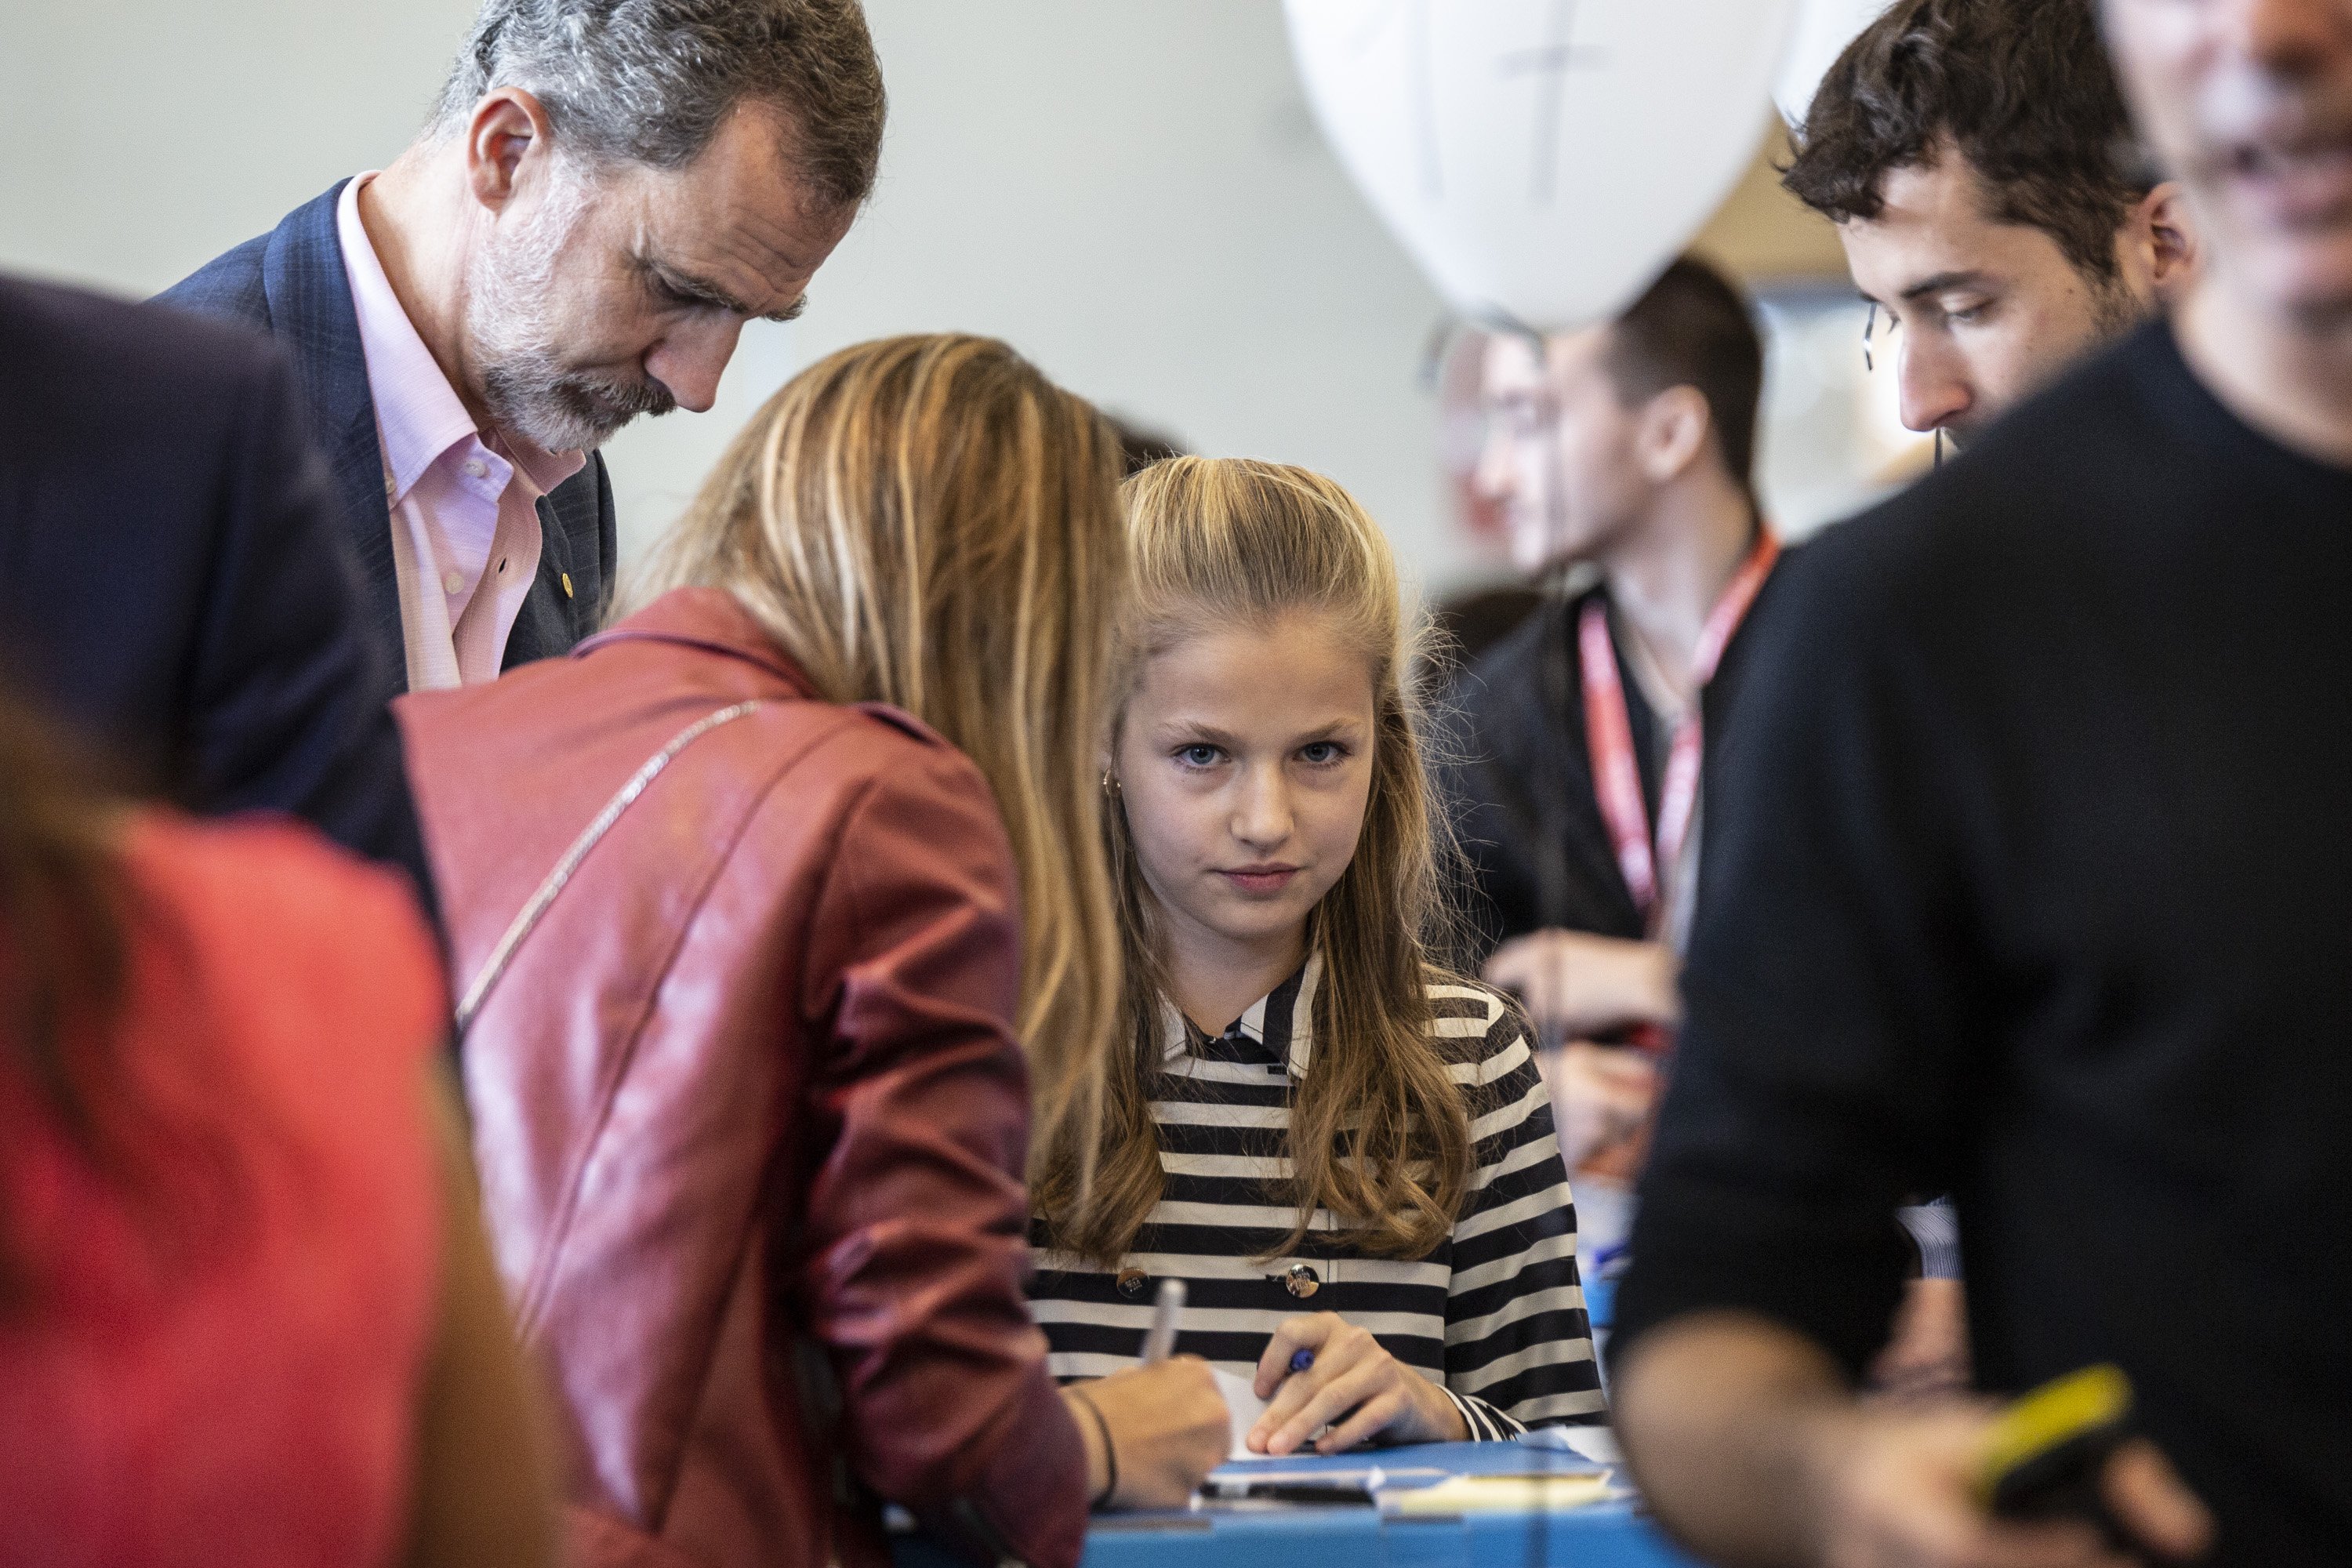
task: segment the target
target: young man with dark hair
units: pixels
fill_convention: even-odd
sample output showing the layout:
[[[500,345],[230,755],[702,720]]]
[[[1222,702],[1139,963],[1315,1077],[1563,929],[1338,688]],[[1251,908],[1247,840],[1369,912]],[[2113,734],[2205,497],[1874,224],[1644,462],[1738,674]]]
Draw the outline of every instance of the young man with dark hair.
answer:
[[[1475,482],[1504,508],[1515,562],[1528,577],[1554,584],[1539,610],[1463,673],[1452,696],[1462,728],[1449,784],[1475,876],[1468,900],[1490,979],[1519,993],[1548,1043],[1548,1071],[1588,1229],[1603,1246],[1622,1229],[1621,1198],[1657,1090],[1654,1067],[1626,1037],[1670,1025],[1677,1016],[1675,948],[1696,877],[1700,745],[1737,682],[1740,647],[1731,634],[1770,569],[1776,548],[1759,517],[1751,482],[1764,353],[1744,299],[1713,269],[1688,258],[1675,262],[1618,321],[1580,332],[1491,340],[1483,370],[1490,430]],[[1578,566],[1594,574],[1580,592],[1564,585]]]
[[[1709,1560],[1746,1563],[2112,1565],[2128,1553],[2245,1565],[2352,1562],[2352,829],[2344,806],[2352,762],[2352,1],[2105,0],[2108,39],[2138,119],[2204,237],[2206,263],[2172,310],[2021,407],[1956,465],[1811,544],[1776,581],[1774,614],[1757,624],[1730,769],[1710,798],[1708,887],[1684,979],[1687,1012],[1617,1311],[1616,1426],[1659,1518]],[[2002,1395],[2105,1362],[2136,1387],[2128,1442],[2087,1478],[2124,1546],[2090,1521],[1994,1519],[1980,1485],[1993,1416],[1976,1402],[1902,1408],[1857,1401],[1851,1384],[1882,1337],[1903,1264],[1885,1223],[1902,1193],[1953,1191],[1968,1258],[1979,1385]]]
[[[1896,326],[1903,420],[1913,430],[1943,432],[1962,442],[2090,348],[2123,332],[2178,292],[2191,271],[2195,248],[2177,184],[2151,179],[2132,153],[2129,119],[2100,39],[2093,0],[1899,0],[1842,54],[1815,94],[1783,184],[1837,225],[1856,285]]]

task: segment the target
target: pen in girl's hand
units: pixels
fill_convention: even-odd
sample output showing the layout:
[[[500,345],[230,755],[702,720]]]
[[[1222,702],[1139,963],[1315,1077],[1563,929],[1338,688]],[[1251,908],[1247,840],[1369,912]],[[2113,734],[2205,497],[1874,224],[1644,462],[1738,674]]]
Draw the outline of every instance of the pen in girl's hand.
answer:
[[[1314,1352],[1310,1349],[1302,1348],[1295,1352],[1288,1363],[1289,1372],[1295,1374],[1309,1370],[1314,1363],[1315,1358]]]
[[[1162,1280],[1157,1293],[1152,1321],[1145,1340],[1141,1360],[1144,1365],[1154,1365],[1168,1359],[1174,1347],[1179,1327],[1179,1318],[1186,1300],[1186,1287],[1181,1279],[1169,1279]]]

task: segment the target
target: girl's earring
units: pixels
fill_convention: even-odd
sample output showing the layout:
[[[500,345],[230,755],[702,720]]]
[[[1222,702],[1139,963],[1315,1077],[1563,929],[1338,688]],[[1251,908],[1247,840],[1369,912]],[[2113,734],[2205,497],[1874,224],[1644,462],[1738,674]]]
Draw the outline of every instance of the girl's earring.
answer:
[[[1113,773],[1107,770],[1102,776],[1102,789],[1106,797],[1116,799],[1119,794],[1119,784]]]

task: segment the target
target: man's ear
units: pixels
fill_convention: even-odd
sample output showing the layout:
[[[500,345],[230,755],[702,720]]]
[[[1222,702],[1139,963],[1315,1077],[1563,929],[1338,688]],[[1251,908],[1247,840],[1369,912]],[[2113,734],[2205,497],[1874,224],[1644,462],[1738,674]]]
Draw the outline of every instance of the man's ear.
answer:
[[[523,163],[534,153],[551,156],[553,144],[550,118],[537,97],[520,88],[507,87],[495,89],[479,100],[467,127],[467,165],[470,189],[476,199],[494,213],[499,212],[515,196]]]
[[[2166,181],[2156,185],[2136,206],[2126,230],[2137,244],[2145,246],[2150,277],[2159,301],[2169,304],[2183,292],[2199,269],[2201,251],[2179,182]]]
[[[1685,384],[1671,387],[1651,398],[1641,409],[1635,435],[1635,455],[1645,477],[1654,484],[1664,485],[1680,477],[1704,456],[1712,434],[1712,414],[1705,397],[1696,387]]]

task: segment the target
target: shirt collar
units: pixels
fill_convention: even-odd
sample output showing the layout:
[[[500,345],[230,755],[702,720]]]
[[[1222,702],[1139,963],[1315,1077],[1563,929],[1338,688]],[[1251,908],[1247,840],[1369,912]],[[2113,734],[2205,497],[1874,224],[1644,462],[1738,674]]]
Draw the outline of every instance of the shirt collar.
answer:
[[[589,454],[580,451],[551,453],[529,442],[503,435],[485,440],[498,452],[510,459],[536,497],[546,496],[586,467]]]
[[[367,171],[348,181],[337,204],[338,236],[359,328],[387,476],[387,500],[395,507],[434,463],[453,447],[482,438],[474,420],[422,339],[391,286],[359,214],[359,192],[377,173]],[[585,466],[585,453],[550,454],[520,440],[500,439],[492,448],[519,470],[539,496],[548,494]]]
[[[1250,1006],[1224,1030],[1224,1037],[1249,1041],[1265,1052],[1269,1063],[1285,1062],[1290,1079],[1303,1079],[1312,1060],[1313,1011],[1324,968],[1319,951],[1312,951],[1299,970]],[[1173,1002],[1163,996],[1160,1002],[1163,1038],[1163,1060],[1172,1065],[1192,1051],[1195,1027]]]

